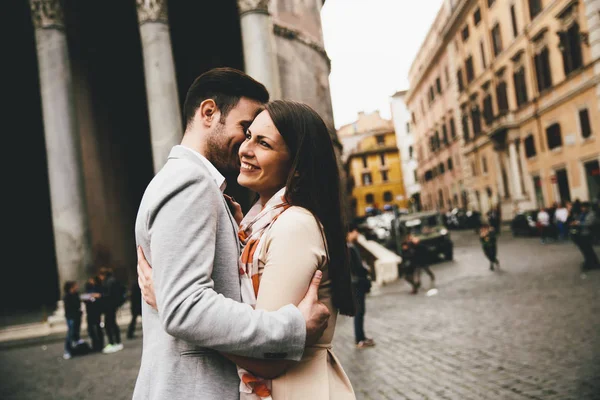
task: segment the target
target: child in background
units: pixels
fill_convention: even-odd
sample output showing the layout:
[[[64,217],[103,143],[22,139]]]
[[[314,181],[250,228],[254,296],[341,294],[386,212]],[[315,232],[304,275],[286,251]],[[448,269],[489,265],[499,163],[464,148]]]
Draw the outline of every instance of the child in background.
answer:
[[[497,258],[497,240],[495,231],[487,224],[483,224],[480,229],[479,234],[482,247],[484,253],[490,262],[490,270],[494,271],[494,265],[499,268],[499,262]]]
[[[81,316],[82,315],[80,298],[78,291],[78,284],[74,281],[67,281],[64,285],[64,295],[63,300],[67,325],[67,336],[65,342],[65,350],[63,358],[67,360],[72,358],[73,347],[73,343],[80,344],[81,342],[80,336]]]

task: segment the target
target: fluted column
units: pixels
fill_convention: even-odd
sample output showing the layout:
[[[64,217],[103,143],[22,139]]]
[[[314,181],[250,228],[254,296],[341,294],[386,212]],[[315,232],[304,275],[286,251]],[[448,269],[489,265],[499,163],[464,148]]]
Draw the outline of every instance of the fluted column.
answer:
[[[176,78],[169,31],[166,0],[136,0],[139,25],[143,53],[146,88],[154,169],[156,173],[164,164],[172,147],[180,143],[182,136],[182,125]]]
[[[503,199],[506,197],[506,193],[504,185],[504,181],[502,171],[500,156],[497,150],[494,153],[494,158],[496,170],[496,179],[497,181],[498,193],[501,199]]]
[[[80,140],[77,128],[72,77],[61,4],[60,0],[30,0],[31,14],[35,31],[36,45],[40,84],[51,206],[56,258],[61,289],[65,281],[74,280],[83,283],[91,272],[91,254],[88,221],[86,211]]]
[[[276,54],[272,20],[268,9],[269,0],[238,0],[244,56],[245,72],[263,84],[269,92],[271,100],[281,98],[281,84],[280,80]]]
[[[512,178],[514,190],[514,200],[523,199],[523,189],[520,177],[519,168],[519,162],[517,153],[516,149],[516,145],[515,141],[511,141],[509,144],[510,171],[512,175]]]

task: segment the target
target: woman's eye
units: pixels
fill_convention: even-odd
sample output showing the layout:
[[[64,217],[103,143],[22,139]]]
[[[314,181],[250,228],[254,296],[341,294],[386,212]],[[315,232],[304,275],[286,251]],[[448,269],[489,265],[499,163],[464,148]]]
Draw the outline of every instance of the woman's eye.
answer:
[[[250,134],[246,132],[245,135],[246,140],[250,140],[251,139],[251,135]]]
[[[267,142],[263,141],[260,141],[259,144],[265,147],[270,148],[270,146]]]

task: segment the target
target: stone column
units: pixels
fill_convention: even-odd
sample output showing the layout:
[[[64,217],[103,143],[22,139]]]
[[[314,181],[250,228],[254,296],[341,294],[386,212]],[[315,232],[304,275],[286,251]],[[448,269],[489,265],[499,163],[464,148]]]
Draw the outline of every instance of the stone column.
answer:
[[[143,53],[146,89],[147,96],[154,169],[156,173],[165,163],[172,147],[180,143],[182,136],[182,124],[173,56],[172,52],[167,13],[167,0],[136,0],[139,25]]]
[[[516,147],[515,141],[511,141],[509,144],[510,171],[512,175],[513,186],[514,190],[514,200],[518,200],[523,198],[523,189],[520,177],[519,168],[519,162]]]
[[[61,292],[64,281],[73,280],[83,283],[91,273],[91,254],[89,230],[85,204],[85,195],[79,133],[77,129],[72,77],[62,10],[60,0],[29,0],[35,33],[44,129],[53,227],[56,256]]]
[[[272,20],[268,8],[269,0],[238,0],[238,5],[240,17],[243,47],[245,68],[246,73],[266,86],[272,100],[281,98],[281,85],[274,40]]]
[[[585,10],[585,16],[587,20],[588,31],[587,34],[587,43],[589,44],[591,55],[591,59],[596,61],[594,64],[594,72],[596,77],[600,76],[600,62],[597,61],[600,59],[600,0],[584,0]],[[600,82],[596,86],[596,93],[599,101],[600,101]],[[597,111],[600,111],[600,103],[598,101]]]
[[[496,171],[496,176],[498,191],[501,201],[505,198],[506,194],[503,177],[502,174],[502,170],[500,158],[498,151],[494,151],[494,159]]]
[[[532,182],[531,178],[528,171],[525,156],[524,144],[521,139],[517,148],[519,157],[521,175],[525,193],[529,199],[533,199],[535,193]]]

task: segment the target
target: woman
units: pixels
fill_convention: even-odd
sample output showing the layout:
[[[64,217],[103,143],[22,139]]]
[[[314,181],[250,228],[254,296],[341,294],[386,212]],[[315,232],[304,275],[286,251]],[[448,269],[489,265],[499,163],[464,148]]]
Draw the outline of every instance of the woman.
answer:
[[[238,365],[241,382],[240,389],[241,399],[355,399],[354,393],[347,377],[331,349],[337,314],[354,315],[354,306],[345,237],[346,231],[341,213],[340,186],[339,172],[333,147],[326,125],[317,113],[306,105],[289,101],[275,101],[268,104],[248,128],[246,138],[239,151],[241,165],[238,183],[258,193],[258,200],[240,224],[239,236],[245,246],[240,259],[240,273],[243,301],[261,309],[276,310],[287,304],[298,304],[306,292],[314,273],[318,269],[324,272],[318,298],[329,308],[331,314],[327,329],[317,344],[306,349],[301,362],[250,359],[245,357],[225,355]]]

